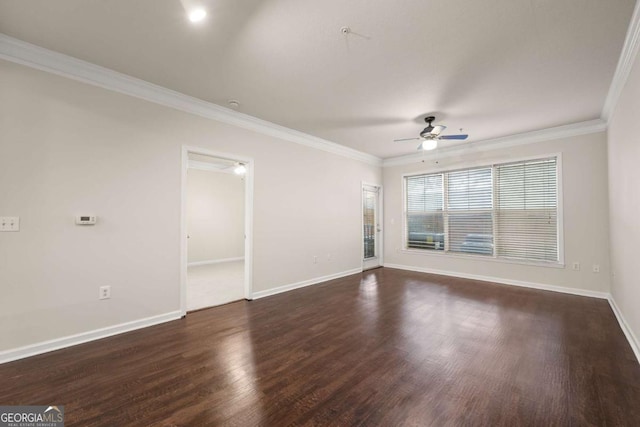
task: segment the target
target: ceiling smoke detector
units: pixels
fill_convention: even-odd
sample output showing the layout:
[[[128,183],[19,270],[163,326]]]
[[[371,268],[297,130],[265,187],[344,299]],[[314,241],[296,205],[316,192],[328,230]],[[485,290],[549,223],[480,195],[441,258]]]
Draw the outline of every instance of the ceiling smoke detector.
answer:
[[[238,108],[240,105],[238,101],[236,100],[229,100],[228,103],[229,106],[234,109]]]

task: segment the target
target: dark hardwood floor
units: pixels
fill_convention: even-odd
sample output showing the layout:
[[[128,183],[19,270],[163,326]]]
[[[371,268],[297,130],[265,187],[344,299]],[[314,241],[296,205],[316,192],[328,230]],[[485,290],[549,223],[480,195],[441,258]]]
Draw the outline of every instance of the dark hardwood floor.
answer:
[[[606,300],[596,299],[391,269],[380,269],[255,301],[244,301],[190,314],[184,319],[0,366],[0,404],[65,404],[66,426],[226,425],[233,426],[271,425],[394,426],[640,426],[640,367]]]

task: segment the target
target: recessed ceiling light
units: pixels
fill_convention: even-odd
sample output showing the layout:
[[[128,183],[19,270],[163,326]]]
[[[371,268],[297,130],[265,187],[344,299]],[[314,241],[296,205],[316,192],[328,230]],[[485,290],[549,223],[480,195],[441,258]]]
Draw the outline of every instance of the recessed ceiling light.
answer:
[[[202,21],[207,15],[207,13],[205,9],[199,8],[191,11],[188,16],[189,20],[194,23]]]

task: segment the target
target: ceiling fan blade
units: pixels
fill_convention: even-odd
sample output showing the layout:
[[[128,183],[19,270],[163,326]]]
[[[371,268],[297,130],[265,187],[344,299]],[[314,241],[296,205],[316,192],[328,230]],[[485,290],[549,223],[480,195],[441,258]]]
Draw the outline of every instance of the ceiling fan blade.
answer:
[[[440,125],[436,125],[438,126],[434,126],[430,133],[432,134],[430,135],[440,135],[440,133],[446,129],[446,126]]]
[[[439,139],[444,140],[464,140],[468,138],[468,136],[467,134],[463,134],[461,135],[450,135],[440,136]]]
[[[402,139],[397,139],[393,141],[395,142],[400,142],[411,141],[420,140],[423,138],[406,138]]]

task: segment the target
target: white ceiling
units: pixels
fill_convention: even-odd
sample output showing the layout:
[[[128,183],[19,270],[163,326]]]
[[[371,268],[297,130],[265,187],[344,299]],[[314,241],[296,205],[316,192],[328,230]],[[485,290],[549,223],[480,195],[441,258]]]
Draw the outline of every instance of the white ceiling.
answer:
[[[436,124],[448,125],[447,133],[457,133],[462,127],[472,142],[593,119],[599,117],[621,50],[635,0],[412,0],[377,2],[360,0],[149,0],[0,0],[0,31],[11,36],[225,106],[230,98],[240,101],[239,111],[385,158],[415,152],[416,143],[394,143],[392,139],[416,136],[425,125],[421,120],[429,112],[437,116]],[[195,25],[186,20],[183,4],[204,4],[210,13],[205,22]],[[346,36],[340,33],[341,26],[351,27],[352,33]]]

